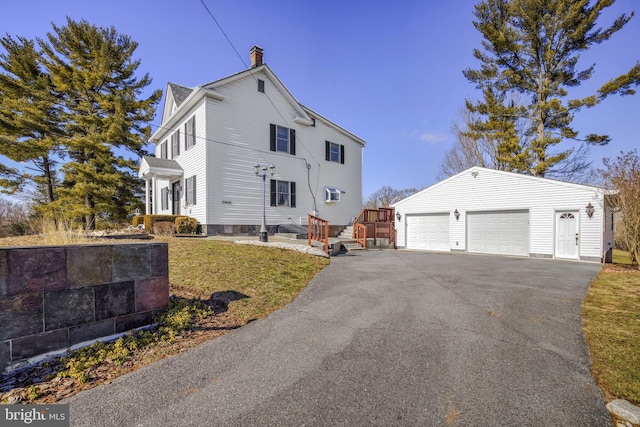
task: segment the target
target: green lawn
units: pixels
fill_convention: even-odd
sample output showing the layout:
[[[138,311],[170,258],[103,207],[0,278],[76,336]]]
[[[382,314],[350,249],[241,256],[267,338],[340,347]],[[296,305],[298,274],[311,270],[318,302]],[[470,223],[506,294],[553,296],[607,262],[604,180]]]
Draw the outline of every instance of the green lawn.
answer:
[[[613,251],[612,258],[612,262],[615,264],[627,265],[631,265],[631,260],[628,252],[615,249]]]
[[[230,306],[231,311],[245,321],[263,317],[291,302],[304,289],[311,279],[330,263],[329,259],[289,250],[260,246],[234,244],[230,242],[212,240],[183,238],[163,239],[169,242],[169,267],[171,292],[176,295],[191,294],[206,299],[214,292],[233,291],[248,297],[232,302]],[[154,241],[163,241],[161,237]]]
[[[608,400],[619,398],[624,399],[636,404],[640,404],[640,272],[622,269],[621,271],[602,271],[593,282],[584,301],[582,310],[584,331],[590,350],[593,374]],[[614,259],[629,259],[622,254],[614,252]]]

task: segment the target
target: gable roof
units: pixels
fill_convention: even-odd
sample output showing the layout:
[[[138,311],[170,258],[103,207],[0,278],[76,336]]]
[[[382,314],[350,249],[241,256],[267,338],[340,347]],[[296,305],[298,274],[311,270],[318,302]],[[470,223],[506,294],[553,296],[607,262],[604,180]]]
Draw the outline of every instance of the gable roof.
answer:
[[[507,179],[512,178],[516,178],[549,183],[568,188],[577,188],[581,189],[601,192],[606,195],[614,194],[614,191],[604,189],[599,187],[582,184],[573,183],[554,179],[539,177],[506,171],[474,166],[449,177],[430,186],[412,195],[393,204],[392,207],[411,199],[435,188],[436,188],[456,179],[462,175],[477,172],[481,172],[502,175]]]
[[[177,108],[184,102],[194,89],[186,87],[173,83],[169,83],[168,85],[173,95],[174,103],[175,101]]]
[[[281,92],[296,112],[296,116],[291,118],[294,122],[307,126],[311,126],[315,118],[319,118],[328,125],[364,146],[366,142],[361,138],[301,104],[297,100],[275,74],[265,63],[205,84],[192,89],[172,83],[168,83],[167,94],[164,107],[162,127],[157,130],[150,138],[151,142],[158,143],[181,114],[205,96],[208,96],[220,101],[224,100],[225,96],[215,90],[220,87],[241,79],[249,77],[256,79],[255,74],[262,72]],[[170,106],[167,102],[170,94],[177,107],[174,112],[170,112]]]
[[[151,174],[161,177],[173,178],[181,176],[183,172],[183,170],[176,160],[170,159],[165,159],[152,156],[142,156],[141,162],[138,175],[141,177]]]

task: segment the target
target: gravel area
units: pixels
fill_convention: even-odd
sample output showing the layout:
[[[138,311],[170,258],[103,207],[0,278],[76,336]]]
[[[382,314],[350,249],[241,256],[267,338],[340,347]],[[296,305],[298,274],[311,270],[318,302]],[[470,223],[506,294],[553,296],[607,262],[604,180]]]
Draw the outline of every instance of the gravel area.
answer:
[[[252,240],[235,240],[234,243],[241,244],[247,244],[259,246],[267,246],[296,251],[326,258],[330,258],[330,256],[326,253],[320,249],[306,245],[302,244],[296,244],[280,242],[263,242]]]

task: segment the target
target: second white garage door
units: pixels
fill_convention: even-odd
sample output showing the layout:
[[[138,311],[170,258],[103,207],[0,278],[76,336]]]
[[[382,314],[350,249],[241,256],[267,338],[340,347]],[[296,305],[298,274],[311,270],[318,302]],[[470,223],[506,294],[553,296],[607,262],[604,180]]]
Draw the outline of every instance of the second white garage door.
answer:
[[[408,249],[416,249],[446,251],[450,251],[449,213],[441,214],[418,214],[406,216],[406,231],[407,241],[406,245]]]
[[[525,210],[511,211],[473,212],[467,212],[467,224],[468,252],[525,256],[529,256],[529,212]]]

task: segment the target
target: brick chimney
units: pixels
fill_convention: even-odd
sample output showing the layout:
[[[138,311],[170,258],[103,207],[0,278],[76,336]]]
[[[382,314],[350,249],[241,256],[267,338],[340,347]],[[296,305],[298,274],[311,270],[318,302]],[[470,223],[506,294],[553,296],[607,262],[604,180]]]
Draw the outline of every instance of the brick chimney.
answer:
[[[253,46],[250,52],[251,65],[251,69],[252,68],[262,65],[263,65],[263,50],[262,48],[258,46]]]

